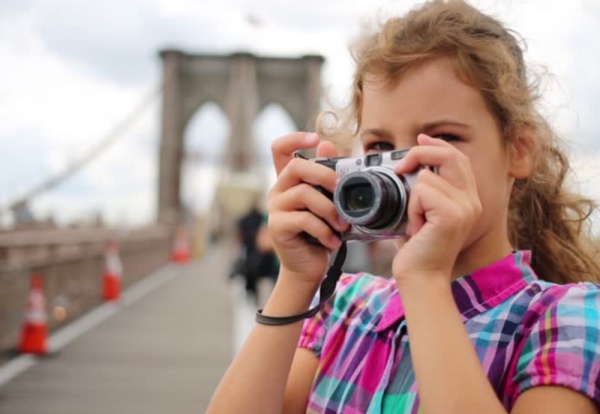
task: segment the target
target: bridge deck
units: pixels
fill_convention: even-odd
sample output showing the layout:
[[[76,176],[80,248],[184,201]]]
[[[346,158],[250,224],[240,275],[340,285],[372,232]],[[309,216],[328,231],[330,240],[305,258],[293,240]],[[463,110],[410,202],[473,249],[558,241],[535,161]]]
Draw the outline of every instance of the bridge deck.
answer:
[[[51,414],[164,413],[196,413],[203,412],[215,387],[231,359],[234,345],[232,328],[233,324],[232,293],[226,278],[231,251],[224,246],[207,251],[205,260],[182,267],[169,267],[164,271],[175,272],[175,277],[153,292],[129,306],[123,307],[118,313],[69,344],[60,351],[43,359],[34,366],[0,388],[0,414]]]

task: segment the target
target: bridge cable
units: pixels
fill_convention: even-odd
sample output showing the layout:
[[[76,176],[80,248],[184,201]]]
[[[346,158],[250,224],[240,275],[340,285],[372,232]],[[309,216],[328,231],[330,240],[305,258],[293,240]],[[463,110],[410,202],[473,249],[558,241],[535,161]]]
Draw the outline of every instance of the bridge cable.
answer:
[[[30,200],[42,193],[50,190],[57,186],[78,172],[93,161],[104,152],[113,144],[120,139],[124,137],[126,132],[145,114],[148,109],[162,93],[162,88],[160,85],[152,88],[151,92],[147,94],[128,116],[118,123],[115,126],[97,145],[93,147],[79,159],[74,162],[63,171],[39,184],[31,189],[14,201],[0,208],[0,212],[15,211],[27,205]]]

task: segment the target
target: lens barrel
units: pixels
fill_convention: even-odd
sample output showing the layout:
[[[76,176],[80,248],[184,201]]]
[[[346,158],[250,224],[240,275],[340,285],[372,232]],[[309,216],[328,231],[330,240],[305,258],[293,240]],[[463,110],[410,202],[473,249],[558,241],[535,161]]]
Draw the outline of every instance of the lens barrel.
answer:
[[[350,173],[342,178],[336,188],[334,197],[338,211],[342,217],[349,223],[370,230],[383,230],[399,220],[398,215],[403,215],[405,208],[405,190],[402,183],[393,173],[373,169]]]

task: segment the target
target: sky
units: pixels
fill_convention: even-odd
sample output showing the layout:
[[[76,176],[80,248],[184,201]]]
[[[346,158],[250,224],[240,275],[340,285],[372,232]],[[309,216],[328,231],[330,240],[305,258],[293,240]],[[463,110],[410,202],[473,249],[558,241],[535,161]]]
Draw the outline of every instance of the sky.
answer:
[[[172,47],[192,53],[224,53],[248,51],[261,55],[298,56],[309,53],[322,54],[326,59],[322,78],[329,102],[342,106],[348,94],[353,65],[346,46],[365,24],[405,12],[419,2],[404,0],[380,2],[371,0],[225,0],[215,1],[199,0],[1,0],[0,5],[0,187],[0,206],[5,205],[37,184],[58,173],[100,141],[160,83],[161,69],[158,50]],[[547,67],[543,110],[558,131],[569,138],[569,148],[582,192],[600,200],[600,140],[595,137],[600,125],[597,113],[600,100],[600,4],[597,0],[480,0],[471,3],[500,19],[527,41],[526,61],[540,71]],[[155,219],[158,148],[160,133],[160,99],[155,99],[141,119],[101,157],[57,188],[34,199],[31,208],[38,218],[53,216],[61,223],[88,220],[99,212],[108,224],[138,226]],[[186,147],[190,153],[203,153],[214,160],[226,142],[228,127],[225,117],[215,104],[207,104],[196,114],[186,129]],[[217,174],[211,163],[189,156],[184,166],[183,200],[194,209],[203,210],[209,205]],[[269,141],[294,130],[294,124],[279,106],[269,106],[255,123],[256,147],[268,167]],[[260,24],[249,24],[249,16]]]

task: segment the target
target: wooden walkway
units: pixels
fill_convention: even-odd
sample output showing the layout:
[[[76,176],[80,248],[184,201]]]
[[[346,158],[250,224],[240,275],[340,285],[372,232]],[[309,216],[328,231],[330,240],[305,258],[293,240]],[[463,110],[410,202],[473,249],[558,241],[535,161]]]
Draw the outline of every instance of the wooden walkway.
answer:
[[[161,271],[173,273],[173,277],[159,288],[129,305],[122,305],[117,313],[52,355],[42,359],[32,367],[0,387],[0,414],[102,414],[203,413],[218,382],[229,364],[234,351],[234,311],[231,284],[227,279],[227,272],[233,256],[231,248],[220,246],[207,251],[204,260],[180,267],[170,265]]]

